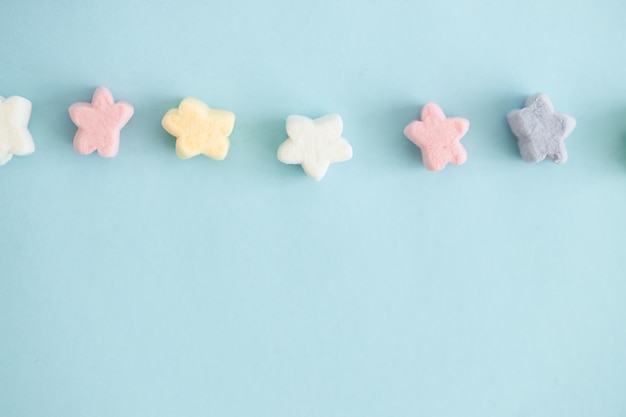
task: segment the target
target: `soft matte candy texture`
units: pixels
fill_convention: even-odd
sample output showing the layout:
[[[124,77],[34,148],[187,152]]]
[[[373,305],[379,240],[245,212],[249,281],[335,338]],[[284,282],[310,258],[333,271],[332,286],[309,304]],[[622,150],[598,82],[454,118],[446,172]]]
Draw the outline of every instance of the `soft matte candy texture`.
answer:
[[[330,163],[341,162],[351,159],[353,152],[351,147],[347,140],[341,137],[343,126],[341,116],[334,114],[330,114],[314,120],[304,116],[292,115],[287,118],[286,125],[286,130],[289,137],[278,149],[277,156],[280,161],[287,164],[300,164],[307,175],[317,181],[321,180],[325,175],[329,167]]]
[[[448,118],[437,104],[429,103],[424,106],[421,113],[421,121],[416,120],[407,125],[404,132],[408,139],[421,149],[424,164],[427,169],[433,171],[443,170],[447,163],[462,164],[467,160],[467,154],[460,141],[469,129],[469,121],[459,117]]]
[[[216,160],[223,160],[227,155],[230,143],[229,136],[234,129],[235,115],[230,111],[212,109],[200,100],[193,98],[186,98],[181,101],[179,107],[168,111],[162,120],[162,126],[167,132],[176,137],[176,153],[182,160],[202,154]]]
[[[511,111],[507,117],[511,130],[518,139],[518,144],[522,158],[528,162],[535,163],[542,161],[547,157],[556,163],[566,163],[568,156],[564,141],[571,133],[575,129],[576,123],[575,119],[565,114],[555,112],[550,99],[546,94],[540,93],[529,97],[526,101],[524,108]]]
[[[120,131],[132,117],[134,110],[131,105],[123,101],[115,102],[110,91],[104,87],[100,87],[95,90],[91,103],[81,102],[73,104],[68,110],[72,121],[79,127],[74,139],[74,149],[81,154],[89,154],[95,151],[103,157],[115,157],[119,151]]]
[[[0,96],[0,166],[6,164],[15,155],[23,156],[31,154],[35,151],[35,147],[33,139],[28,129],[32,106],[30,101],[22,97],[17,96],[13,96],[6,99]]]

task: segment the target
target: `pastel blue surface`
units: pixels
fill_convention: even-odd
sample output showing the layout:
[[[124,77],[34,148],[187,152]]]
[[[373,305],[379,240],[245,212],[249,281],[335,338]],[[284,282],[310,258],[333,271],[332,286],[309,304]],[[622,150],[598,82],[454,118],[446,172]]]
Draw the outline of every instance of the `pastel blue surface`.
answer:
[[[0,96],[21,95],[34,102],[30,127],[38,150],[30,157],[16,157],[0,170],[0,416],[480,416],[485,417],[626,416],[626,163],[625,2],[621,1],[329,1],[182,1],[177,2],[5,1],[0,2]],[[355,154],[352,161],[332,165],[322,183],[312,182],[299,167],[280,164],[275,155],[289,113],[315,117],[339,112]],[[159,126],[162,115],[187,95],[237,114],[230,155],[222,163],[201,157],[183,161],[176,158],[173,139]],[[521,107],[527,94],[548,92],[557,110],[575,116],[579,126],[566,141],[570,158],[566,165],[524,163],[506,121],[507,111]],[[135,116],[122,132],[120,154],[114,159],[77,155],[71,147],[75,129],[66,110],[75,101],[88,101],[99,84],[135,106]],[[449,116],[465,116],[472,124],[464,140],[469,162],[433,174],[424,169],[419,151],[401,132],[428,101],[436,101]]]

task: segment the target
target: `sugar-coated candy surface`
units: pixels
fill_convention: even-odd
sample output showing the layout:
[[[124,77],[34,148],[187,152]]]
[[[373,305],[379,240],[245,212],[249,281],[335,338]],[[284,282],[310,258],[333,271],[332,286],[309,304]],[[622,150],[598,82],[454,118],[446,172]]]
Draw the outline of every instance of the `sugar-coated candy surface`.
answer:
[[[235,116],[231,111],[211,109],[204,102],[194,98],[184,98],[178,108],[170,109],[162,119],[162,126],[167,132],[176,137],[176,153],[182,160],[202,154],[216,160],[223,160],[227,155],[230,144],[229,136],[234,128]]]
[[[74,138],[74,149],[80,154],[85,155],[97,151],[100,156],[107,157],[113,157],[117,155],[119,149],[121,129],[126,125],[133,115],[135,109],[129,103],[122,101],[115,102],[110,91],[104,87],[98,87],[94,92],[91,103],[79,102],[70,106],[69,113],[72,120],[78,128]]]
[[[556,163],[566,163],[568,156],[564,141],[576,127],[576,120],[569,115],[555,112],[550,99],[547,94],[541,93],[529,97],[526,101],[524,108],[509,112],[507,118],[512,131],[518,139],[518,144],[522,158],[528,162],[535,163],[542,161],[547,157]]]
[[[32,105],[30,101],[22,97],[16,96],[12,96],[5,99],[0,96],[0,167],[12,159],[13,155],[23,156],[31,154],[35,151],[35,147],[33,139],[28,129],[28,125],[31,115]]]
[[[428,103],[423,108],[421,114],[421,120],[413,120],[404,130],[405,136],[421,149],[424,164],[427,169],[433,171],[440,171],[449,163],[458,165],[464,163],[467,159],[467,153],[460,141],[469,129],[469,121],[463,118],[455,117],[448,118],[436,103]]]
[[[286,141],[282,143],[277,152],[277,156],[280,161],[287,164],[300,164],[307,175],[317,181],[321,180],[325,175],[331,163],[347,161],[353,156],[352,148],[346,139],[342,137],[343,123],[340,115],[332,114],[313,120],[307,117],[298,115],[292,115],[287,118],[286,125],[286,130],[289,137]]]

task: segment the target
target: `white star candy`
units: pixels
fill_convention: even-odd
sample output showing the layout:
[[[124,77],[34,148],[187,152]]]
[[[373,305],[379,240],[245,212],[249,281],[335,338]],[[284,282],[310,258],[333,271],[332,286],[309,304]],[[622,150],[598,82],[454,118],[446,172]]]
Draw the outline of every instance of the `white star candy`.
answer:
[[[341,116],[332,113],[314,120],[307,117],[298,115],[292,115],[287,118],[286,125],[286,130],[289,137],[286,141],[282,143],[277,152],[278,160],[286,164],[300,164],[307,175],[315,181],[321,180],[327,172],[330,163],[341,162],[351,159],[353,153],[350,145],[346,139],[341,137],[343,126]]]
[[[20,155],[20,156],[32,154],[35,150],[33,139],[27,127],[30,118],[32,106],[30,101],[22,97],[16,96],[12,96],[6,99],[0,96],[0,166],[4,165],[11,159],[13,155]]]

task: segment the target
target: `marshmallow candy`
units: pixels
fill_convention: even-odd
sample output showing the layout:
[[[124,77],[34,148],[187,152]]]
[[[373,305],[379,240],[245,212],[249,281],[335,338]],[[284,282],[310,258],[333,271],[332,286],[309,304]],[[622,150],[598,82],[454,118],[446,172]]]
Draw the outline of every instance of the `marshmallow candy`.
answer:
[[[186,159],[202,154],[216,160],[223,160],[227,155],[230,143],[229,136],[234,129],[235,115],[230,111],[212,109],[200,100],[193,98],[185,98],[180,102],[179,107],[168,111],[162,119],[162,126],[167,132],[176,137],[176,152],[179,158]]]
[[[30,101],[22,97],[16,96],[12,96],[6,99],[0,96],[0,166],[6,164],[15,155],[23,156],[31,154],[35,151],[35,147],[33,139],[28,129],[28,125],[31,114],[32,105]]]
[[[437,104],[429,103],[424,106],[421,113],[421,121],[417,120],[413,121],[403,130],[408,139],[420,148],[422,153],[423,162],[427,170],[438,171],[443,169],[447,163],[462,164],[467,160],[467,154],[460,141],[469,129],[469,121],[463,118],[454,117],[448,118]]]
[[[307,117],[298,115],[292,115],[287,118],[286,129],[289,138],[279,146],[277,153],[278,160],[286,164],[300,164],[307,175],[315,181],[321,180],[326,173],[331,163],[346,161],[352,159],[353,151],[347,140],[341,136],[343,128],[343,123],[340,115],[332,114],[313,120]]]
[[[507,119],[512,131],[518,139],[518,144],[522,158],[527,162],[536,163],[542,161],[547,157],[558,164],[567,162],[568,156],[564,141],[572,132],[576,125],[576,120],[568,115],[556,112],[547,94],[540,93],[529,97],[526,101],[524,108],[509,112]]]
[[[91,103],[79,102],[70,106],[69,113],[72,120],[78,128],[74,138],[74,149],[80,154],[86,155],[96,150],[101,157],[113,157],[117,155],[119,149],[120,131],[130,120],[134,112],[134,107],[123,101],[115,102],[110,91],[104,87],[100,87],[95,90]]]

